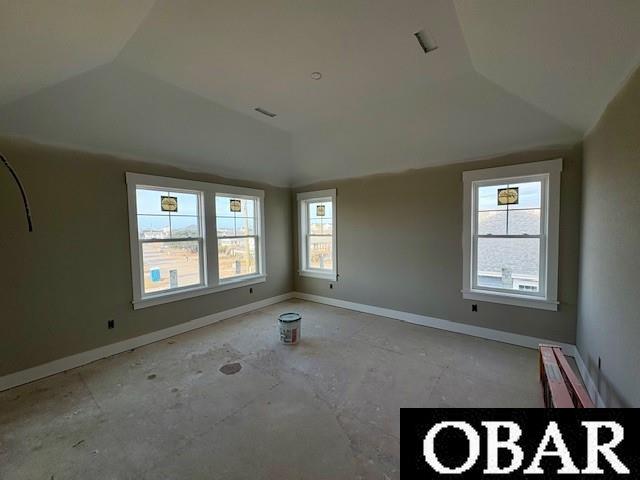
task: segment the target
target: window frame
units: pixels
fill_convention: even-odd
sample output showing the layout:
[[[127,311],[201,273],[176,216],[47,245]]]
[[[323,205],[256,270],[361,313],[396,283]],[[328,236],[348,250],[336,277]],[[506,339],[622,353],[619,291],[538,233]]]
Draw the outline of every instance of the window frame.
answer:
[[[225,236],[221,237],[217,235],[217,211],[216,214],[216,223],[215,227],[216,233],[215,237],[216,247],[216,262],[220,261],[219,260],[217,248],[220,239],[255,238],[256,258],[256,268],[257,272],[248,274],[231,277],[223,279],[218,275],[218,279],[220,284],[224,285],[244,280],[260,274],[261,269],[262,249],[260,245],[261,240],[262,222],[260,218],[260,213],[262,210],[260,207],[261,200],[257,197],[252,195],[237,194],[219,191],[214,194],[214,201],[217,196],[233,197],[246,200],[255,200],[254,213],[253,217],[255,224],[254,228],[256,235],[230,236]]]
[[[134,309],[138,309],[250,285],[266,282],[264,214],[264,191],[262,190],[211,183],[127,172],[126,177],[128,200],[133,303]],[[201,281],[199,285],[180,287],[147,294],[144,293],[142,253],[142,243],[138,237],[138,221],[136,192],[137,188],[143,188],[200,194],[201,276]],[[234,278],[221,280],[218,274],[217,230],[215,197],[217,194],[256,199],[255,214],[257,239],[256,246],[256,259],[257,273]],[[184,241],[190,239],[178,239]]]
[[[141,187],[147,190],[152,190],[162,192],[169,190],[173,193],[197,194],[198,198],[199,237],[172,238],[152,239],[140,239],[138,229],[137,220],[138,215],[136,207],[136,229],[135,234],[137,238],[139,259],[143,259],[143,249],[145,244],[196,241],[199,243],[199,267],[200,283],[171,289],[171,288],[156,292],[148,293],[144,293],[144,265],[142,261],[139,262],[139,273],[141,281],[141,298],[146,298],[165,295],[169,293],[177,293],[202,287],[207,285],[206,253],[205,248],[206,245],[204,227],[204,196],[201,191],[184,189],[178,188],[168,189],[164,187],[160,187],[145,185],[140,185],[135,188]]]
[[[297,193],[298,220],[298,274],[303,276],[328,280],[336,281],[338,276],[337,271],[337,218],[336,189],[326,189],[328,190]],[[308,267],[308,240],[309,234],[308,203],[323,202],[331,201],[332,205],[332,269],[316,269]]]
[[[462,295],[464,299],[475,300],[556,311],[559,304],[557,294],[560,202],[560,185],[562,166],[562,159],[552,160],[463,172],[463,282]],[[535,294],[531,293],[519,293],[502,289],[477,286],[477,263],[475,257],[477,250],[477,241],[479,237],[500,238],[540,238],[539,292]],[[477,196],[479,187],[499,184],[522,183],[528,181],[542,181],[541,192],[541,223],[539,235],[477,235]]]

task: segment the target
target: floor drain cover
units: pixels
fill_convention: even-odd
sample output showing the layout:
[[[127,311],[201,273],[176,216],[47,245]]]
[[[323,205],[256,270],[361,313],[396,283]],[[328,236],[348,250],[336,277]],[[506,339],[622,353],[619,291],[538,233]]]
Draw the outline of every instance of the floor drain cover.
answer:
[[[219,370],[221,372],[226,375],[232,375],[240,371],[242,367],[240,363],[229,363],[231,364],[226,364],[222,366]]]

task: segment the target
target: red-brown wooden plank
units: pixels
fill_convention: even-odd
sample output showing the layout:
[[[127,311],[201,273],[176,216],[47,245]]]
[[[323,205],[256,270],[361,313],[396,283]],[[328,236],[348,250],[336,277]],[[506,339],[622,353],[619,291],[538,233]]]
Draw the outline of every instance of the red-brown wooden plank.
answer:
[[[551,402],[551,406],[555,408],[574,408],[574,404],[555,356],[553,349],[552,347],[540,345],[541,375],[543,372],[543,386],[547,387],[550,394]]]
[[[564,355],[560,347],[554,347],[553,350],[564,377],[569,384],[570,388],[575,395],[577,406],[583,408],[594,408],[593,403],[583,383],[574,372]]]

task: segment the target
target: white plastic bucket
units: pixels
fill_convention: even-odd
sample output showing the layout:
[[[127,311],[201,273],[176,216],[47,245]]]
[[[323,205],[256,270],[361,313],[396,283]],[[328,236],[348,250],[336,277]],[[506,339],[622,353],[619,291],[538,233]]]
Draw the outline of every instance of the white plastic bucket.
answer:
[[[299,341],[301,330],[301,316],[296,313],[285,313],[279,316],[279,325],[280,339],[282,343],[290,345],[295,344]]]

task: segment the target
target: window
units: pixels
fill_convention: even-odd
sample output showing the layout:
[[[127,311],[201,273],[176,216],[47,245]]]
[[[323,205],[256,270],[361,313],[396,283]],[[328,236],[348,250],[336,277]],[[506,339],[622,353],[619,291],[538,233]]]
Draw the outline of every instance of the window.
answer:
[[[127,173],[129,200],[134,309],[261,282],[265,280],[264,260],[264,239],[262,233],[264,192],[259,190],[168,178]]]
[[[258,199],[254,197],[239,198],[238,196],[231,196],[227,194],[216,194],[216,216],[218,251],[218,260],[219,276],[221,280],[255,274],[257,269],[258,238],[256,228],[256,204]]]
[[[137,221],[138,240],[143,274],[143,295],[202,285],[204,281],[203,260],[203,247],[204,241],[201,229],[202,224],[201,213],[202,196],[199,192],[169,191],[148,187],[136,189]],[[175,211],[163,210],[163,199],[181,207]]]
[[[315,192],[298,193],[299,228],[299,273],[304,276],[336,280],[337,276],[336,253],[336,190],[326,190]]]
[[[558,233],[561,159],[527,164],[464,172],[464,251],[463,298],[553,310],[557,310],[557,279]]]

